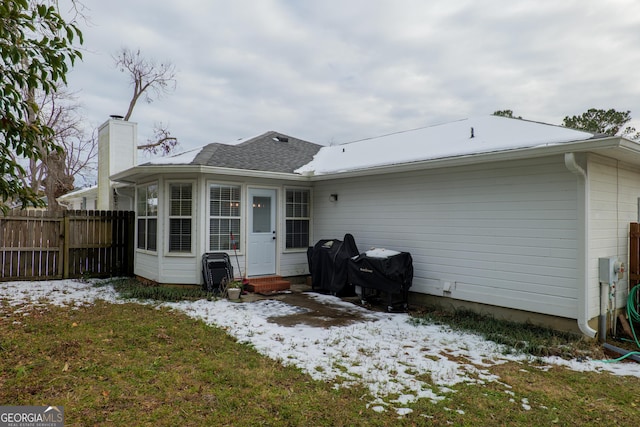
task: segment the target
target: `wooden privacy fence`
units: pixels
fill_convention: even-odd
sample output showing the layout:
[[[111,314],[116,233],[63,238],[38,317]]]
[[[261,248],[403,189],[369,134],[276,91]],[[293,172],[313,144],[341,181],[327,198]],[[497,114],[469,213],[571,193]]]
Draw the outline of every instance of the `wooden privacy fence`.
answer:
[[[38,280],[89,277],[127,276],[133,274],[134,241],[134,212],[114,211],[64,211],[60,212],[38,211],[12,211],[5,216],[0,215],[0,281],[19,280]]]

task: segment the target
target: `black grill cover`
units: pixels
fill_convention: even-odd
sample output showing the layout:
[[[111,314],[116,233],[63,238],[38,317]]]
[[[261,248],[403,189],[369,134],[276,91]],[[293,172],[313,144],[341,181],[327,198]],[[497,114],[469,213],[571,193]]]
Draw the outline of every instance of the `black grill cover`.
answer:
[[[348,264],[348,278],[349,282],[356,286],[360,286],[364,288],[374,289],[389,293],[399,293],[407,290],[412,286],[413,272],[412,258],[409,252],[399,252],[401,253],[385,258],[369,257],[364,253],[350,260]]]
[[[309,248],[307,253],[309,268],[312,279],[312,289],[317,290],[327,291],[337,295],[353,294],[353,288],[348,281],[348,262],[350,258],[356,256],[359,252],[352,234],[346,234],[343,241],[332,239],[320,240],[314,246]]]

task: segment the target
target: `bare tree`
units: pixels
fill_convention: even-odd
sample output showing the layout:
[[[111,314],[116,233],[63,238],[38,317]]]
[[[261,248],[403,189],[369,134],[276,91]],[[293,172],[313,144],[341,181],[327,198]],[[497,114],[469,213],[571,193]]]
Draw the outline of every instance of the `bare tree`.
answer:
[[[85,134],[80,106],[75,95],[59,87],[55,92],[25,94],[25,98],[30,99],[33,107],[24,113],[32,122],[38,119],[54,131],[51,137],[61,149],[54,152],[46,151],[47,145],[40,141],[37,148],[40,154],[26,163],[21,161],[24,171],[19,175],[23,185],[38,194],[47,195],[49,210],[60,210],[56,198],[74,189],[75,178],[80,177],[86,180],[95,173],[95,162],[98,152],[98,137],[95,129],[90,136]],[[138,101],[142,99],[149,103],[173,91],[176,85],[175,68],[171,63],[157,63],[142,57],[140,51],[135,52],[123,48],[118,56],[114,58],[119,69],[129,74],[133,88],[133,93],[124,119],[129,120]],[[144,144],[139,144],[138,149],[154,154],[169,154],[179,142],[160,121],[154,125],[153,134]]]
[[[139,144],[137,148],[146,152],[153,154],[161,153],[163,155],[169,154],[175,147],[179,143],[176,137],[171,136],[170,131],[161,123],[154,123],[153,133],[153,137],[148,139],[146,144]]]
[[[122,72],[128,74],[133,88],[133,92],[124,120],[129,121],[138,102],[141,98],[150,103],[175,90],[176,84],[176,74],[175,67],[170,61],[157,63],[154,59],[147,59],[141,55],[140,50],[134,51],[123,47],[113,58],[118,69]],[[138,149],[155,154],[159,153],[166,154],[170,153],[178,143],[177,138],[172,137],[168,128],[161,123],[155,123],[152,136],[145,144],[138,145]]]
[[[62,195],[74,190],[76,178],[87,180],[92,176],[96,168],[95,161],[98,153],[97,132],[93,131],[90,135],[87,135],[83,126],[83,118],[80,112],[80,107],[73,94],[63,92],[59,102],[52,98],[50,105],[42,111],[48,112],[51,127],[55,132],[55,140],[63,148],[63,152],[57,155],[49,155],[45,160],[47,174],[44,187],[50,209],[56,211],[59,207],[56,199]]]
[[[143,94],[146,103],[150,103],[164,95],[174,90],[176,86],[175,73],[175,67],[171,62],[167,62],[158,64],[153,60],[149,60],[141,56],[140,50],[134,52],[127,48],[122,48],[118,55],[114,56],[115,65],[121,72],[128,73],[133,87],[133,92],[127,112],[124,117],[125,122],[129,120],[138,101]]]
[[[27,96],[33,100],[35,107],[29,111],[30,120],[37,119],[54,131],[50,139],[61,149],[56,151],[46,150],[44,144],[39,143],[38,148],[40,155],[36,158],[29,159],[28,164],[24,164],[20,178],[24,186],[31,189],[35,194],[43,194],[47,196],[49,210],[56,210],[60,208],[57,202],[56,198],[74,189],[75,176],[87,179],[95,168],[93,163],[97,154],[97,138],[94,132],[91,136],[87,137],[82,126],[83,118],[80,112],[80,107],[74,95],[63,89],[59,89],[55,92],[45,93],[32,93]],[[19,157],[14,157],[14,161],[20,161]]]

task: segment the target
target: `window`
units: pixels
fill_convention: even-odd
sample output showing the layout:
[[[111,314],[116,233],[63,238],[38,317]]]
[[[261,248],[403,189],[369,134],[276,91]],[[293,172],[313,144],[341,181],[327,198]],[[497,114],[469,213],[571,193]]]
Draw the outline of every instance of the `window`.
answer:
[[[232,232],[236,243],[236,249],[240,250],[241,197],[241,186],[212,184],[210,187],[210,212],[209,249],[213,251],[225,251],[234,249],[231,239]]]
[[[173,183],[169,185],[169,252],[185,252],[190,253],[192,250],[192,183]]]
[[[309,247],[310,233],[310,190],[302,189],[288,189],[286,192],[286,249],[303,248]]]
[[[157,217],[158,195],[158,189],[157,184],[149,184],[149,185],[138,187],[137,196],[137,248],[152,251],[157,251]]]

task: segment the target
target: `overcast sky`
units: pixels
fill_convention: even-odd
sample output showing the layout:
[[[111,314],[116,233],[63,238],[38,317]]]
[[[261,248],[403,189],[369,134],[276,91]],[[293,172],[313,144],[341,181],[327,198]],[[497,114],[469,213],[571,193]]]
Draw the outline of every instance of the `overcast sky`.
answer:
[[[326,145],[510,109],[527,119],[559,124],[566,115],[577,115],[592,107],[631,110],[632,116],[640,119],[640,2],[636,0],[537,0],[533,1],[501,0],[225,0],[82,0],[91,23],[83,24],[85,59],[76,65],[69,77],[70,88],[77,91],[89,124],[96,127],[112,114],[125,114],[131,93],[127,77],[114,68],[112,56],[122,47],[141,50],[145,57],[175,63],[178,83],[175,92],[151,104],[140,103],[131,119],[139,124],[139,142],[145,141],[154,122],[168,124],[173,135],[179,138],[182,150],[214,142],[227,142],[273,130]]]

